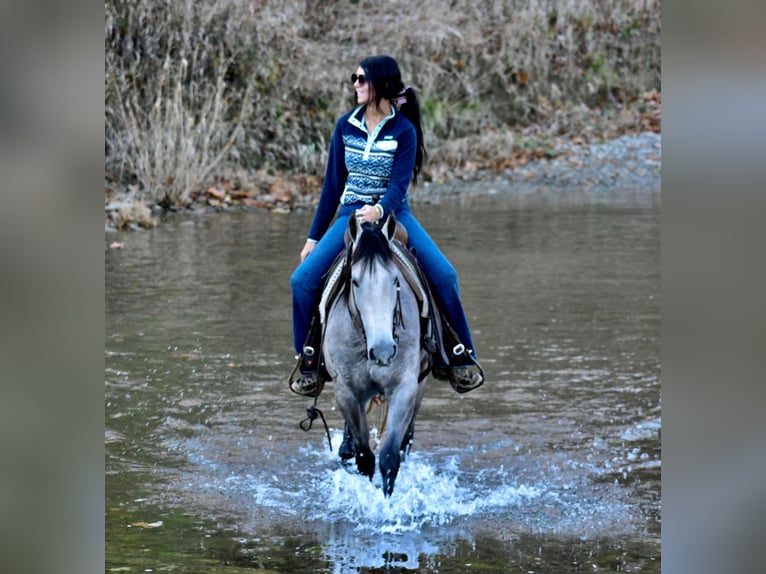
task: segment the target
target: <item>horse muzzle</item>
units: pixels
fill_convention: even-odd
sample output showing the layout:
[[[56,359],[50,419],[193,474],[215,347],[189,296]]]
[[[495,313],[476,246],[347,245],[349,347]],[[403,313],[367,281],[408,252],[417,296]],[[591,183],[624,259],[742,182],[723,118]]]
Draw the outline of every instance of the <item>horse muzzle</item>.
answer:
[[[397,346],[394,342],[386,344],[384,343],[371,346],[368,350],[368,356],[371,361],[373,361],[376,366],[385,367],[390,366],[397,353]]]

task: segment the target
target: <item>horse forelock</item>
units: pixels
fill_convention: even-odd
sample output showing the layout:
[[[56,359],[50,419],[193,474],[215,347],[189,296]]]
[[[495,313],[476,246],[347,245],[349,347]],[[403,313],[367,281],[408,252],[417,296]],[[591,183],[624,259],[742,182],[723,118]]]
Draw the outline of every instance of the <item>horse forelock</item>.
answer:
[[[351,289],[352,271],[352,266],[360,264],[365,273],[371,272],[375,263],[378,262],[387,267],[393,263],[393,255],[386,236],[379,227],[373,224],[364,223],[357,241],[347,245],[345,261],[340,277],[341,290],[340,294],[348,304]]]
[[[361,264],[366,271],[370,271],[376,260],[384,265],[388,265],[392,260],[392,252],[387,238],[380,228],[372,224],[363,224],[361,233],[352,251],[351,260],[351,264]]]

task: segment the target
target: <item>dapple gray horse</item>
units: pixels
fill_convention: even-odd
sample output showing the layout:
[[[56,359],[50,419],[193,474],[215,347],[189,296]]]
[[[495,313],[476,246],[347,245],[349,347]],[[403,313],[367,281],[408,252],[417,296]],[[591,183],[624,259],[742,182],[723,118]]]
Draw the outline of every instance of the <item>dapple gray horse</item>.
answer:
[[[375,456],[369,445],[370,430],[365,409],[368,401],[382,392],[388,405],[385,437],[379,452],[379,464],[385,497],[392,494],[401,461],[409,451],[414,432],[414,422],[423,397],[425,380],[419,382],[421,363],[427,358],[421,347],[421,328],[417,298],[394,261],[390,246],[394,238],[396,227],[395,217],[391,214],[381,226],[365,223],[359,225],[353,213],[349,218],[348,230],[350,239],[344,271],[341,276],[342,290],[327,314],[324,339],[324,354],[326,367],[334,383],[337,403],[346,422],[340,457],[345,460],[355,457],[358,471],[372,480],[375,470]]]

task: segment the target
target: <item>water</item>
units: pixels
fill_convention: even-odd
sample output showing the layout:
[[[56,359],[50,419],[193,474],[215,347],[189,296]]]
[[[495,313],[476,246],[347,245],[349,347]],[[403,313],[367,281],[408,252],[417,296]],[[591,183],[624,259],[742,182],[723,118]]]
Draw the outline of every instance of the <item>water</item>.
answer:
[[[308,434],[297,427],[311,401],[288,392],[285,379],[292,366],[289,279],[313,214],[222,214],[170,221],[156,230],[120,236],[126,247],[106,254],[106,571],[234,572],[253,568],[276,572],[542,572],[660,571],[660,521],[659,208],[656,195],[623,193],[605,197],[584,193],[442,198],[413,208],[459,271],[462,295],[488,381],[481,389],[461,396],[439,381],[429,380],[410,458],[404,462],[392,498],[383,498],[378,474],[371,483],[337,461],[343,419],[333,407],[332,383],[319,401],[331,428],[333,454],[318,420]]]

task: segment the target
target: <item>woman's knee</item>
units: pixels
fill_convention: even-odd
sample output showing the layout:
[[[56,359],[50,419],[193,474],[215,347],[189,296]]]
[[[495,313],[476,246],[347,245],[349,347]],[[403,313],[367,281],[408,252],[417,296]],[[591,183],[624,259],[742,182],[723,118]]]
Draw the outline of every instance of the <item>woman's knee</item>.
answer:
[[[448,262],[446,262],[439,266],[431,275],[430,280],[434,287],[439,290],[449,290],[457,288],[458,282],[458,274],[455,268]]]
[[[298,272],[297,268],[292,274],[290,277],[290,287],[292,292],[295,293],[297,288],[299,287]]]
[[[297,296],[302,294],[309,293],[312,289],[310,276],[299,267],[290,277],[290,285],[292,294]]]

